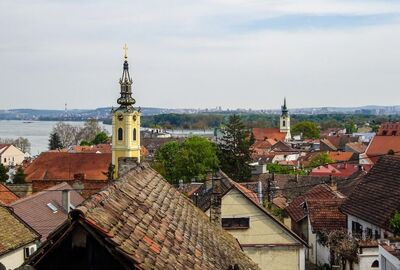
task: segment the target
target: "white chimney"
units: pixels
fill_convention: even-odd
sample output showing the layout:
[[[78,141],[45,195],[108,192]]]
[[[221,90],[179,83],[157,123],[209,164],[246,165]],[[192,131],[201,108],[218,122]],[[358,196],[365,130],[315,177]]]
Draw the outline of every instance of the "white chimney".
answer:
[[[258,198],[261,205],[263,204],[263,199],[262,186],[262,182],[260,181],[258,181]]]
[[[68,213],[69,213],[71,208],[70,195],[70,190],[66,189],[67,190],[62,190],[62,194],[61,205],[64,210]]]

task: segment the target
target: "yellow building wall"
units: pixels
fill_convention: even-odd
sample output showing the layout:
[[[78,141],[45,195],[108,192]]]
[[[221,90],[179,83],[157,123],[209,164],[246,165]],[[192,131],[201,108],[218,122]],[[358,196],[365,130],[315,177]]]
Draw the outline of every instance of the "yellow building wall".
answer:
[[[238,239],[239,243],[243,245],[250,244],[299,244],[298,240],[294,238],[277,224],[261,210],[252,203],[234,188],[222,197],[221,218],[238,217],[250,217],[250,225],[249,229],[226,230],[231,234]],[[243,247],[244,251],[254,262],[258,263],[261,269],[288,270],[302,270],[301,265],[305,263],[300,261],[300,249],[304,252],[303,246],[279,246],[274,247],[259,247],[255,248]],[[209,210],[205,213],[209,216]]]
[[[114,111],[112,114],[112,163],[115,167],[114,178],[118,177],[118,159],[122,157],[136,157],[140,162],[140,113],[136,111],[128,112]],[[123,133],[123,139],[118,141],[118,129],[122,127]],[[136,130],[136,140],[134,140],[133,134],[135,128]]]

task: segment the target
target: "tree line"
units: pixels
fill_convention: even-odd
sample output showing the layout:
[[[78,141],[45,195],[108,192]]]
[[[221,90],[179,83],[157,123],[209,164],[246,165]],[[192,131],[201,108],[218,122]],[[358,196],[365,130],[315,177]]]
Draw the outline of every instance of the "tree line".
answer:
[[[165,129],[210,129],[219,128],[234,114],[226,112],[227,113],[209,113],[187,114],[163,114],[148,116],[142,116],[141,122],[143,127],[157,127]],[[314,115],[298,114],[292,114],[291,119],[292,125],[305,121],[314,123],[322,130],[329,128],[349,128],[356,126],[360,127],[368,123],[373,130],[376,130],[381,123],[392,121],[400,121],[400,115],[394,115],[385,116],[371,115],[345,114],[318,114]],[[252,127],[279,127],[279,114],[244,113],[239,114],[244,125],[249,128]]]
[[[107,142],[109,138],[107,130],[106,130],[100,126],[98,120],[89,120],[85,122],[83,127],[73,125],[63,122],[59,122],[54,126],[52,131],[49,137],[49,149],[52,150],[64,148],[68,148],[72,146],[79,145],[93,145]]]

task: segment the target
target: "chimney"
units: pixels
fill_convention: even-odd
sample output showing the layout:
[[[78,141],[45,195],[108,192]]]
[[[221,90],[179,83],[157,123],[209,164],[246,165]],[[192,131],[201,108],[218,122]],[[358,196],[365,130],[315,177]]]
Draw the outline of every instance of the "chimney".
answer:
[[[260,181],[258,181],[258,198],[261,205],[263,204],[263,200],[262,187],[262,182]]]
[[[333,178],[331,174],[330,176],[330,187],[332,191],[336,192],[337,190],[337,183]]]
[[[211,196],[210,215],[210,221],[218,226],[222,226],[221,219],[221,178],[219,177],[214,176],[212,179],[212,192]]]
[[[66,189],[64,190],[62,190],[62,194],[61,205],[64,210],[68,213],[70,212],[71,203],[70,200],[70,190]]]

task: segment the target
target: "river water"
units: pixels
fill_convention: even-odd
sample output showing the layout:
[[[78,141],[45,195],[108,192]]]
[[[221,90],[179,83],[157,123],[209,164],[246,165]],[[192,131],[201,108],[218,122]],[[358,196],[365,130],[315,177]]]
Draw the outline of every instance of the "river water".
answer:
[[[10,120],[0,120],[0,138],[10,138],[15,139],[19,137],[25,137],[30,141],[31,145],[31,150],[30,154],[33,156],[37,155],[44,151],[48,151],[48,144],[49,136],[53,128],[57,123],[57,121],[32,121]],[[214,131],[208,130],[204,131],[190,130],[176,130],[172,131],[168,131],[173,134],[171,135],[178,136],[184,136],[192,134],[201,135],[210,135]],[[112,125],[106,125],[98,123],[103,127],[111,134]],[[83,126],[85,122],[64,122],[76,126]]]

